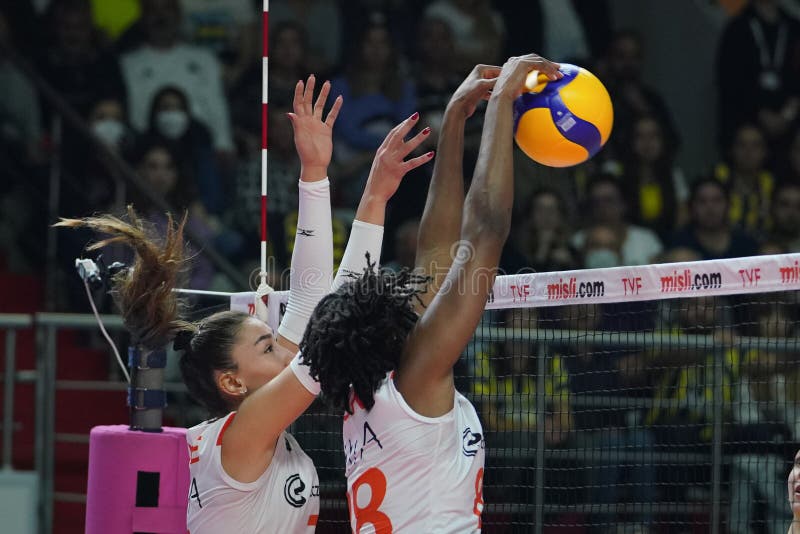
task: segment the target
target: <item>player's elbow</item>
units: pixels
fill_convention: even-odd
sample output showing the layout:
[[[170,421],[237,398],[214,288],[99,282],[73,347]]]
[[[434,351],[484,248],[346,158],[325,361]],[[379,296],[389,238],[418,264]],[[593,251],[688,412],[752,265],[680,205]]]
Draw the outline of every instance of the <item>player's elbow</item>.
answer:
[[[472,241],[483,241],[487,240],[494,241],[505,242],[510,232],[511,224],[511,208],[492,209],[486,202],[479,202],[473,204],[472,208],[465,213],[462,231],[462,238]]]

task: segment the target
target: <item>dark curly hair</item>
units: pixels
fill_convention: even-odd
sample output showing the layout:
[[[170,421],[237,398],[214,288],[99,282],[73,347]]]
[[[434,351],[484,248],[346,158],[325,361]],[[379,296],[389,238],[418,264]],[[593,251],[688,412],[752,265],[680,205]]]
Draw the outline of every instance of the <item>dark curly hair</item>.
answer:
[[[319,381],[324,399],[334,409],[352,414],[349,400],[351,389],[368,410],[374,405],[374,393],[389,372],[397,366],[408,336],[419,318],[412,304],[428,283],[428,278],[403,270],[398,273],[376,269],[367,256],[368,266],[362,275],[322,299],[315,309],[299,346],[304,364],[309,365],[311,375]]]
[[[197,322],[191,322],[182,318],[186,306],[173,290],[183,279],[186,265],[186,249],[183,237],[186,215],[177,225],[169,214],[164,237],[157,235],[155,227],[139,217],[133,207],[129,205],[127,221],[108,214],[80,219],[63,219],[54,226],[74,228],[86,227],[110,237],[89,246],[87,250],[95,250],[114,243],[126,245],[136,253],[132,267],[118,273],[113,280],[112,294],[122,314],[124,323],[131,335],[131,342],[150,350],[159,350],[174,340],[175,349],[183,352],[180,361],[180,369],[190,395],[206,409],[212,417],[220,417],[237,408],[235,401],[225,397],[216,384],[215,371],[236,370],[236,365],[231,356],[238,333],[249,316],[243,312],[225,311],[216,313]]]

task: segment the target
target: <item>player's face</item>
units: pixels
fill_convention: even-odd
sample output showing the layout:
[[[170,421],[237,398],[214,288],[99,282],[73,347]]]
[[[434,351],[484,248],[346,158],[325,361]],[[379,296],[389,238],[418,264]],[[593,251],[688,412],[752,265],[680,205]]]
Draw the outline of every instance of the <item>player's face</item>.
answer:
[[[232,352],[232,358],[237,365],[236,376],[246,388],[247,392],[251,393],[270,381],[278,375],[289,363],[293,355],[287,350],[276,343],[272,329],[259,319],[251,317],[246,320],[238,334]]]
[[[796,518],[800,517],[800,449],[795,456],[792,468],[789,473],[787,484],[788,498],[793,516]]]

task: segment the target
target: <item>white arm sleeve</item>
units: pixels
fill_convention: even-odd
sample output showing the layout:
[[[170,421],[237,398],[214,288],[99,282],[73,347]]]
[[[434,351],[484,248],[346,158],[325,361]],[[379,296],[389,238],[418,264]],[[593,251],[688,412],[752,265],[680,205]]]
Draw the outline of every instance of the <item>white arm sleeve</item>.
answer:
[[[321,386],[310,374],[310,367],[300,362],[302,353],[298,352],[294,358],[290,361],[290,367],[295,376],[308,391],[313,395],[319,395],[321,390]]]
[[[331,287],[331,292],[335,291],[351,279],[360,277],[367,266],[366,259],[366,253],[370,254],[370,261],[379,265],[384,231],[384,227],[354,219],[346,248],[338,271]]]
[[[330,186],[329,179],[315,182],[299,182],[299,202],[297,232],[291,261],[290,292],[285,314],[278,329],[279,335],[296,344],[300,343],[308,321],[318,302],[329,292],[333,268],[332,220],[330,202]]]

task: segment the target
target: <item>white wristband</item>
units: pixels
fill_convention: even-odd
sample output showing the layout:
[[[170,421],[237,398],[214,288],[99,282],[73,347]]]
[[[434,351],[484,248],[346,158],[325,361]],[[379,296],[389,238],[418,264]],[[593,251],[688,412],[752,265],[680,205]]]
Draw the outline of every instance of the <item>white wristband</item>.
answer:
[[[310,374],[310,366],[303,364],[300,360],[302,353],[298,352],[295,357],[291,360],[290,367],[295,376],[300,382],[312,395],[316,396],[320,394],[321,389],[320,385]]]

